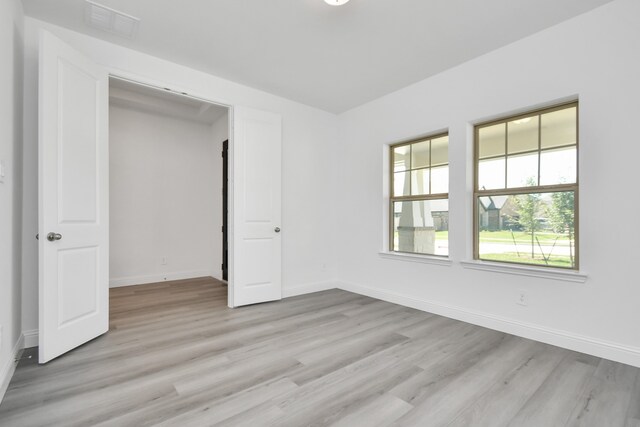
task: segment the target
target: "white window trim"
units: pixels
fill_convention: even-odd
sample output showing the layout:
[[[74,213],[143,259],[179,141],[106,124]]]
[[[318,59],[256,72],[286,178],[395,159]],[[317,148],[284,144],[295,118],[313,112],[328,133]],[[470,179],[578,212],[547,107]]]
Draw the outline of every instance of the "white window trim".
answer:
[[[380,251],[379,256],[384,259],[397,260],[408,262],[422,263],[429,264],[445,266],[451,266],[454,262],[448,257],[431,255],[423,254],[417,254],[407,253],[388,251]]]
[[[585,283],[588,278],[587,273],[579,271],[549,267],[540,267],[528,266],[504,263],[500,263],[476,260],[470,261],[461,261],[461,264],[464,268],[476,270],[502,273],[507,274],[550,279],[578,283]]]

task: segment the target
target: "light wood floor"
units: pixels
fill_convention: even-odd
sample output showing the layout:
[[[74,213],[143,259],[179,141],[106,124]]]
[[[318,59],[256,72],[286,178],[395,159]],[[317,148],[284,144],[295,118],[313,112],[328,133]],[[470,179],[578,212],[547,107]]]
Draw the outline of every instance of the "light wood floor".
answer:
[[[111,332],[42,367],[32,349],[20,363],[0,409],[0,426],[136,426],[159,425],[170,426],[245,425],[253,427],[272,425],[295,426],[318,425],[363,426],[555,426],[640,427],[640,384],[639,369],[338,290],[324,292],[232,310],[226,307],[226,287],[210,278],[115,289],[111,291]]]

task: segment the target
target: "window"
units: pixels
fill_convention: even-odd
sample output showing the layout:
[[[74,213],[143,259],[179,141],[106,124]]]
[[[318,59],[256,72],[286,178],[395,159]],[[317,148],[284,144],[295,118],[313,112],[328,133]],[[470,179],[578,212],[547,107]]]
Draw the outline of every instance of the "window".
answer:
[[[449,205],[448,201],[449,175],[448,148],[449,139],[447,133],[410,142],[390,146],[391,154],[390,243],[390,251],[444,256],[448,256],[448,241]]]
[[[578,268],[577,237],[578,211],[577,207],[578,195],[577,153],[578,147],[578,103],[572,103],[475,126],[475,189],[474,193],[475,225],[475,259],[574,269]]]

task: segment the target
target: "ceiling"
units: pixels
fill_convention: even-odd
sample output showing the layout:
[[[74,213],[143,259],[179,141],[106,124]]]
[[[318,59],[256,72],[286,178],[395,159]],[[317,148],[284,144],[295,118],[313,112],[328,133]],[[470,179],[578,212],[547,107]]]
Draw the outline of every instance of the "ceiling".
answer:
[[[85,0],[23,0],[26,15],[178,63],[334,113],[340,113],[421,80],[611,1],[603,0],[353,0],[337,8],[319,0],[99,0],[97,2],[142,19],[137,37],[128,39],[90,27],[84,21]]]
[[[133,83],[115,78],[111,78],[109,86],[109,95],[111,104],[122,107],[195,122],[207,125],[213,124],[227,112],[227,107],[209,103],[186,96],[167,91]]]

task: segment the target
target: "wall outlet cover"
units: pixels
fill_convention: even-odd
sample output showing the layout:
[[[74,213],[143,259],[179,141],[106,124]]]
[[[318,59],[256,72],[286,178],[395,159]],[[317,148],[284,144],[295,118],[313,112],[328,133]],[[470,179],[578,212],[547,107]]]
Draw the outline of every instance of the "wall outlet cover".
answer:
[[[522,290],[521,290],[517,292],[519,293],[518,294],[516,303],[519,305],[523,306],[527,306],[528,304],[528,300],[526,291]]]

